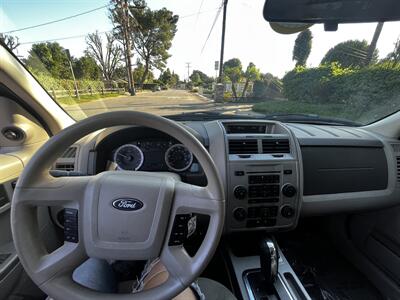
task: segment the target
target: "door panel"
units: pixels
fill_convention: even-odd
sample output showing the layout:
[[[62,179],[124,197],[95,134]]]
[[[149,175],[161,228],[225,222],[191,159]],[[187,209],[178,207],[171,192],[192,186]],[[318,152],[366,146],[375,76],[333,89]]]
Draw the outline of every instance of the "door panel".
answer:
[[[12,100],[4,97],[0,97],[0,299],[6,299],[11,295],[24,297],[25,295],[34,299],[43,297],[41,291],[30,281],[19,262],[12,239],[10,219],[10,210],[13,192],[18,177],[22,171],[24,166],[35,152],[48,138],[47,133],[33,117]]]

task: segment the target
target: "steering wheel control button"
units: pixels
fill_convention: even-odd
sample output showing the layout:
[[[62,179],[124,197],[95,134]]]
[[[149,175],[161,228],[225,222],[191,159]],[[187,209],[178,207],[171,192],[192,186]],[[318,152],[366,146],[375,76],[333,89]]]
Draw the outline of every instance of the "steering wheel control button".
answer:
[[[242,200],[246,198],[247,194],[247,189],[243,186],[238,186],[234,188],[234,194],[235,198],[236,198],[240,200]]]
[[[294,208],[288,205],[286,205],[281,208],[281,215],[286,218],[291,218],[295,215],[295,211]]]
[[[238,221],[242,221],[246,219],[247,215],[246,210],[244,208],[240,207],[238,208],[237,208],[233,211],[233,215],[236,220]]]
[[[282,188],[282,194],[285,196],[290,198],[291,197],[295,196],[297,192],[296,188],[293,185],[289,184],[285,184]]]
[[[188,230],[188,222],[192,220],[192,223],[193,223],[192,217],[191,214],[177,214],[175,218],[171,234],[168,245],[173,246],[182,245],[186,239],[188,235],[189,231]],[[191,223],[191,229],[193,226],[193,224],[192,225]],[[191,232],[192,235],[195,232]]]
[[[64,240],[68,242],[78,243],[79,239],[78,234],[78,210],[76,209],[67,208],[65,209],[64,210]]]

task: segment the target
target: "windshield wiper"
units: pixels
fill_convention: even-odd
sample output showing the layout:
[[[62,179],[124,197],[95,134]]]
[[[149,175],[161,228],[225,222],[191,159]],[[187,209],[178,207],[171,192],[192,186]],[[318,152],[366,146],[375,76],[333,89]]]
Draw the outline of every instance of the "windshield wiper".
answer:
[[[360,126],[363,124],[356,122],[338,118],[326,117],[315,114],[288,113],[277,113],[275,114],[267,114],[263,116],[267,119],[276,120],[281,122],[294,123],[302,123],[311,124],[324,125],[345,126]]]

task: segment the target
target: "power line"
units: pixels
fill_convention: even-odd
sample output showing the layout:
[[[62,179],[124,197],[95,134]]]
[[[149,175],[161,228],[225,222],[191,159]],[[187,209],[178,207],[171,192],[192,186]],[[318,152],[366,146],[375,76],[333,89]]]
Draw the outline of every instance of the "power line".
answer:
[[[67,20],[80,16],[91,13],[98,10],[108,7],[111,4],[107,4],[97,8],[86,11],[73,15],[69,16],[59,19],[43,23],[26,27],[13,30],[5,32],[3,32],[3,34],[7,34],[17,32],[35,28],[52,24],[63,21]]]
[[[93,32],[89,32],[91,33],[88,33],[80,35],[70,36],[58,38],[42,40],[38,41],[33,41],[20,43],[20,45],[30,44],[41,43],[57,41],[63,40],[72,39],[83,37],[84,37]],[[98,34],[112,33],[111,32],[113,31],[112,30],[108,31],[98,32]]]
[[[218,10],[215,18],[211,27],[208,35],[204,44],[202,48],[201,53],[203,53],[205,47],[210,37],[217,20],[221,12],[223,5],[223,3],[222,3]]]
[[[213,9],[202,11],[195,13],[190,14],[182,16],[179,16],[179,19],[187,18],[190,17],[197,16],[201,14],[212,12],[213,12],[221,7],[219,6]]]
[[[37,43],[50,42],[64,40],[77,38],[84,37],[93,32],[87,32],[89,33],[79,35],[69,36],[64,37],[56,38],[41,40],[32,41],[20,43],[20,45],[33,44]],[[3,32],[5,33],[9,33],[23,30],[40,26],[40,24],[36,25],[25,28],[23,28],[7,32]],[[186,15],[182,16],[179,16],[179,19],[191,17],[198,15],[195,13],[193,14]],[[212,10],[202,11],[201,10],[200,14],[209,12],[214,11],[217,9],[221,9],[219,7]],[[109,30],[111,31],[107,31],[99,32],[99,34],[110,33],[114,30]],[[43,23],[47,25],[49,23]],[[106,7],[107,6],[103,6],[102,8]],[[60,21],[59,19],[57,22]]]
[[[198,20],[200,13],[201,10],[204,2],[204,0],[201,0],[201,2],[197,12],[196,17],[195,24],[197,25]]]

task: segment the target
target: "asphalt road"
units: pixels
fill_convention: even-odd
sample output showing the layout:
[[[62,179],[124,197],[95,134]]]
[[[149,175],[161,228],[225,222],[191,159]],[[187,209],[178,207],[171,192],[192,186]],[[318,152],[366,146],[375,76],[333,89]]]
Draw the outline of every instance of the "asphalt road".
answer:
[[[64,106],[64,109],[76,119],[82,119],[88,116],[109,111],[124,110],[132,110],[148,112],[153,114],[162,115],[170,115],[184,112],[207,111],[218,111],[227,114],[252,114],[251,109],[252,105],[246,104],[218,104],[196,94],[181,90],[168,90],[156,92],[145,92],[139,93],[135,96],[123,96],[112,98],[106,98],[99,100],[83,103],[79,105],[74,105]]]

